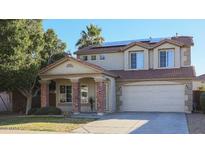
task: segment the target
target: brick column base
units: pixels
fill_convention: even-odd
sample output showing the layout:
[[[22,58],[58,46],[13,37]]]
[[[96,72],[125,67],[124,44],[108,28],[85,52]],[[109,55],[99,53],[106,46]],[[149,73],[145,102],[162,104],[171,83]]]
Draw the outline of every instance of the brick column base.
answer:
[[[100,82],[96,82],[96,91],[97,107],[97,111],[98,115],[103,115],[105,111],[106,93],[106,86],[104,82],[102,81]]]
[[[73,114],[79,114],[80,112],[80,84],[77,80],[76,82],[72,82],[72,106]]]
[[[48,107],[49,105],[49,83],[51,82],[47,81],[44,81],[42,80],[40,81],[41,85],[41,107]]]

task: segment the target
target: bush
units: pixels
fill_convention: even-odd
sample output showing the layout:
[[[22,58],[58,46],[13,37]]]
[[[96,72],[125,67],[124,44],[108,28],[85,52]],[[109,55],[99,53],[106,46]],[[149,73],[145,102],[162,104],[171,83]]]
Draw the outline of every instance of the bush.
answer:
[[[45,107],[41,108],[33,108],[29,110],[28,115],[60,115],[62,113],[60,109],[55,107]]]
[[[36,112],[40,109],[38,108],[32,108],[28,111],[28,115],[34,115],[35,113]]]
[[[203,112],[204,114],[205,112],[205,92],[203,92],[202,94],[201,92],[200,99],[200,105]]]

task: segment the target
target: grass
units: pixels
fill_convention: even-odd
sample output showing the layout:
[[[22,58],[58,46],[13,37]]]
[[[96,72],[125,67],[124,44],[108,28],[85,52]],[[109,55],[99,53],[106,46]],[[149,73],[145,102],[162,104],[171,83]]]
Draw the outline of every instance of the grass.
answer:
[[[94,120],[95,119],[85,119],[73,118],[55,117],[7,117],[3,118],[0,118],[0,129],[15,130],[19,130],[36,131],[40,131],[59,132],[70,132],[75,129],[80,127],[81,125],[85,124]]]

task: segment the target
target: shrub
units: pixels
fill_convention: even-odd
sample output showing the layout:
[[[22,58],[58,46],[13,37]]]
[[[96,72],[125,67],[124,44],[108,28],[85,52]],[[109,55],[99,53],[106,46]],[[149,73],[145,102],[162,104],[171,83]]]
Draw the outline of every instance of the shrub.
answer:
[[[28,115],[33,115],[40,109],[38,108],[32,108],[28,111]]]
[[[60,109],[55,107],[45,107],[41,108],[33,108],[28,111],[28,115],[60,115],[62,113]]]
[[[200,105],[203,112],[204,114],[205,112],[205,92],[203,92],[202,94],[201,92],[200,99]]]
[[[36,115],[60,115],[62,113],[60,109],[55,107],[44,107],[39,109],[33,114]]]

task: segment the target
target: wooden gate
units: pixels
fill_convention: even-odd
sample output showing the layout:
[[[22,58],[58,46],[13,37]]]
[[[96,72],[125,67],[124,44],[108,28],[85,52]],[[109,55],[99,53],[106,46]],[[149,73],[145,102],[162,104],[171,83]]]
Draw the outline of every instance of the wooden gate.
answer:
[[[12,98],[11,100],[11,94],[8,92],[0,92],[0,112],[2,112],[11,111],[12,107],[12,101],[11,103]]]
[[[193,91],[193,99],[194,107],[196,111],[201,111],[200,101],[200,97],[201,93],[205,92],[203,91],[195,90],[197,91]]]

